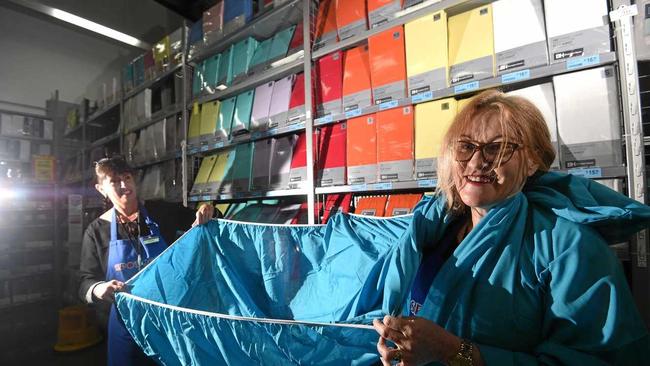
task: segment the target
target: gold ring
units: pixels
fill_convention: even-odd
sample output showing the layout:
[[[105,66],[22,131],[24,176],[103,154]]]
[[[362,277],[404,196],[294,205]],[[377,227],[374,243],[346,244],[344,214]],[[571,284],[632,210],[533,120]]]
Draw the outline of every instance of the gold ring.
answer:
[[[397,351],[394,357],[393,356],[393,360],[397,362],[401,362],[402,358],[402,354],[401,350],[397,350]]]

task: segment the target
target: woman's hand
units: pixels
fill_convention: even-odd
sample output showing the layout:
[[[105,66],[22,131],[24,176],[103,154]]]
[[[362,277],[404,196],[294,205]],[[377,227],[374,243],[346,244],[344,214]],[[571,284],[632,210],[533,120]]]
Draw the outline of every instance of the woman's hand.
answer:
[[[101,300],[112,302],[114,301],[114,294],[123,290],[125,283],[115,280],[111,280],[97,285],[93,289],[93,295],[97,298]]]
[[[383,366],[390,366],[392,361],[397,361],[400,366],[421,365],[436,361],[445,362],[457,353],[460,348],[460,338],[450,333],[435,323],[424,318],[412,317],[408,318],[385,316],[382,322],[376,318],[373,322],[373,326],[380,336],[377,346]],[[387,346],[386,340],[392,341],[397,348]]]
[[[214,206],[210,204],[203,204],[197,209],[196,214],[196,218],[192,225],[192,227],[203,224],[207,222],[213,217],[214,213]]]

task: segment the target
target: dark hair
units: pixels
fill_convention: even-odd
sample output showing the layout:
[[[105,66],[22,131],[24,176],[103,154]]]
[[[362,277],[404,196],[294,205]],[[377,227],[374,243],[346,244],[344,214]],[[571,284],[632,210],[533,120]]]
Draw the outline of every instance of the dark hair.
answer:
[[[99,185],[102,181],[106,176],[111,176],[127,174],[135,175],[135,170],[131,167],[128,164],[123,157],[119,156],[109,157],[103,158],[95,162],[95,170],[96,180]]]

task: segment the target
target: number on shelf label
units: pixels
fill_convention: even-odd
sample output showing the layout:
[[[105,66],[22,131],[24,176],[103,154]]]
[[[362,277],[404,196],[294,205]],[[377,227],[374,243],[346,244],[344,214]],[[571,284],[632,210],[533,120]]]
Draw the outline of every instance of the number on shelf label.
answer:
[[[411,101],[413,104],[418,103],[420,103],[434,99],[433,98],[433,93],[432,91],[429,91],[421,93],[415,95],[411,97]]]
[[[398,106],[398,102],[397,100],[393,100],[391,101],[385,102],[380,104],[379,106],[379,110],[381,111],[389,109],[395,108]]]
[[[572,70],[577,68],[588,67],[586,66],[596,65],[600,63],[600,55],[593,55],[589,56],[572,59],[566,61],[566,70]]]
[[[530,71],[531,70],[527,69],[526,70],[522,70],[502,75],[502,82],[503,84],[515,82],[527,79],[531,78],[530,77]]]
[[[581,168],[569,169],[568,172],[570,174],[587,178],[600,178],[603,176],[602,173],[602,169],[599,167],[592,167],[590,168]]]
[[[331,123],[333,120],[332,114],[327,116],[321,117],[316,119],[314,123],[318,125],[321,124]]]
[[[457,93],[461,93],[475,90],[479,89],[480,86],[479,81],[473,81],[475,82],[471,82],[455,86],[454,88],[454,92]]]
[[[350,186],[350,191],[353,192],[358,192],[367,191],[367,185],[365,184],[355,184]]]
[[[345,112],[346,119],[356,117],[361,115],[362,113],[361,109],[359,108],[355,108],[355,109]]]
[[[372,189],[375,190],[391,190],[392,188],[392,182],[387,182],[383,183],[377,183],[373,184]]]
[[[418,187],[423,188],[437,187],[437,179],[430,179],[426,180],[418,180]]]

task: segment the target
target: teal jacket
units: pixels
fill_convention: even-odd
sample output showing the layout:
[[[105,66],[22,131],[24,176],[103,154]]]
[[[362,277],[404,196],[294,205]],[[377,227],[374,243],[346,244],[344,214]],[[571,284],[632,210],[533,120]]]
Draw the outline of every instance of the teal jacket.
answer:
[[[250,224],[218,220],[192,229],[128,282],[131,294],[117,294],[116,303],[127,328],[144,351],[165,365],[300,364],[337,365],[369,365],[378,362],[376,346],[378,335],[368,324],[386,314],[407,314],[411,287],[421,261],[422,248],[437,244],[451,221],[440,198],[424,198],[411,216],[379,219],[337,213],[325,226],[282,226]],[[431,319],[451,332],[476,342],[487,365],[596,365],[601,364],[642,365],[650,359],[650,345],[647,330],[636,309],[620,265],[608,247],[608,242],[617,242],[650,225],[650,208],[589,180],[558,173],[549,173],[531,179],[523,191],[492,208],[445,262],[435,278],[419,315]]]

